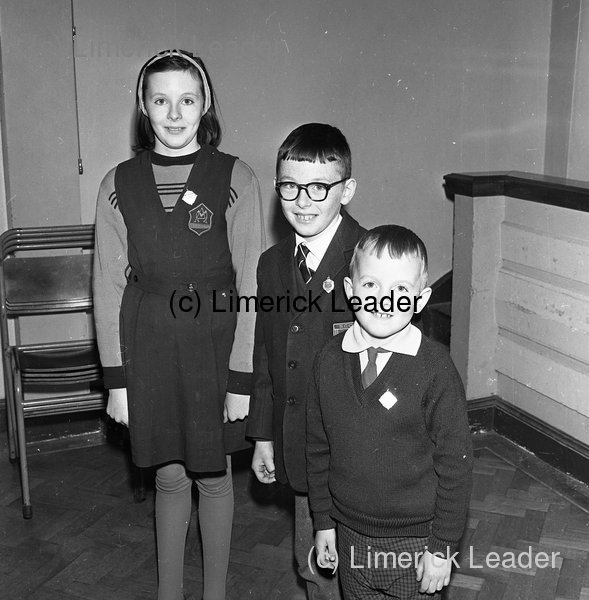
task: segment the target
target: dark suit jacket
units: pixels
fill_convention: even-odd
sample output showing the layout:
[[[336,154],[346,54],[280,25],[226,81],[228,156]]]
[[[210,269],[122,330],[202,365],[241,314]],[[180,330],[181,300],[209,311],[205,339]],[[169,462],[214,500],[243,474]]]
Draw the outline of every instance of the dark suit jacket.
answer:
[[[355,245],[365,230],[351,217],[342,211],[343,219],[309,285],[305,286],[294,259],[295,245],[294,232],[261,255],[258,266],[258,299],[268,297],[305,295],[306,299],[318,299],[309,309],[301,312],[285,310],[284,302],[277,310],[257,313],[254,353],[253,387],[246,435],[255,440],[273,440],[277,481],[289,483],[297,492],[307,491],[305,450],[306,438],[306,399],[315,355],[332,336],[345,330],[341,324],[351,324],[354,317],[346,302],[342,280],[349,275],[349,265]],[[328,293],[330,283],[331,279],[334,289]]]

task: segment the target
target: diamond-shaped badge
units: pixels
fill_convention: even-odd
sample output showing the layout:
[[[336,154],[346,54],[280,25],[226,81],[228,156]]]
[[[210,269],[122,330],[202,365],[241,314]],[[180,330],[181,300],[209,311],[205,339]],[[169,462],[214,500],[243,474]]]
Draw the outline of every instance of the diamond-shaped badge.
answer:
[[[388,410],[397,403],[397,398],[388,390],[379,398],[379,402]]]

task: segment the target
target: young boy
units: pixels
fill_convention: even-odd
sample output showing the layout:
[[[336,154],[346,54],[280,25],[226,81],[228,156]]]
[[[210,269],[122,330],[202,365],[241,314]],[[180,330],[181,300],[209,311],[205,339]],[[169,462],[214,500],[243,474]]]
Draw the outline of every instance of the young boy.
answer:
[[[463,386],[446,349],[423,336],[411,322],[412,314],[422,311],[432,291],[427,286],[427,254],[423,242],[409,229],[387,224],[368,231],[358,243],[345,282],[346,294],[357,311],[355,324],[340,338],[331,340],[317,357],[307,407],[307,460],[309,496],[315,524],[318,564],[336,567],[339,559],[340,579],[345,599],[396,597],[404,599],[422,598],[421,593],[428,593],[439,599],[439,591],[449,583],[453,555],[464,530],[471,485],[472,451]]]
[[[308,504],[305,453],[306,402],[314,357],[327,341],[352,325],[353,313],[348,306],[343,291],[343,279],[347,277],[354,246],[364,231],[354,219],[339,209],[353,199],[356,183],[351,176],[351,153],[346,139],[338,129],[329,125],[312,123],[300,126],[289,134],[278,151],[275,187],[284,215],[294,230],[290,235],[262,255],[258,267],[258,299],[284,297],[292,302],[288,306],[284,303],[269,311],[258,311],[255,337],[253,387],[247,434],[256,441],[252,469],[263,484],[278,481],[289,484],[295,491],[295,557],[300,575],[306,582],[308,598],[317,599],[340,599],[337,578],[318,574],[317,569],[309,569],[308,558],[314,543],[312,523]]]

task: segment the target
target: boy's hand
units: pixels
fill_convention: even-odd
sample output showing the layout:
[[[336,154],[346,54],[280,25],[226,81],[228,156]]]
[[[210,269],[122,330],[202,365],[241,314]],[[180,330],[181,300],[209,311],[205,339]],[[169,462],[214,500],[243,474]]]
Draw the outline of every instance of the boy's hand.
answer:
[[[228,421],[233,422],[237,420],[242,420],[248,417],[250,396],[228,392],[226,394],[223,413],[223,422],[225,423]]]
[[[417,581],[421,582],[420,593],[433,593],[440,590],[449,583],[451,571],[452,561],[438,555],[435,555],[426,550],[420,558],[417,569]]]
[[[262,483],[270,484],[276,481],[275,476],[274,451],[272,441],[256,441],[251,466],[258,480]]]
[[[109,389],[109,396],[106,411],[109,416],[118,423],[128,426],[128,411],[127,392],[126,388]]]
[[[330,529],[328,530],[320,530],[316,532],[315,541],[315,545],[317,557],[317,563],[319,567],[331,569],[334,574],[338,566],[338,554],[336,548],[336,529]]]

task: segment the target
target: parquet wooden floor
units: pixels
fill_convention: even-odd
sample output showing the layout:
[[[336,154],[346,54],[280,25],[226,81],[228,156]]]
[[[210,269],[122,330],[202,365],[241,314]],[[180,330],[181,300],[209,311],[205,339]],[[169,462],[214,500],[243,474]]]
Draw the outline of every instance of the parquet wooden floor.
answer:
[[[34,518],[28,522],[21,518],[18,469],[0,455],[0,598],[14,600],[144,600],[154,598],[156,568],[153,523],[153,491],[149,489],[145,503],[133,503],[126,455],[120,447],[105,445],[30,457]],[[589,489],[495,434],[475,435],[476,458],[473,493],[467,529],[456,569],[445,599],[449,600],[589,600]],[[304,599],[303,589],[298,585],[292,562],[292,495],[278,486],[261,486],[250,476],[248,452],[235,460],[235,522],[231,553],[228,600],[259,600]],[[201,582],[200,551],[195,510],[191,524],[185,570],[186,588],[192,598],[199,598]],[[559,553],[547,568],[510,563],[510,556],[519,556],[537,558],[540,552]],[[497,564],[489,564],[487,558],[495,552]]]

